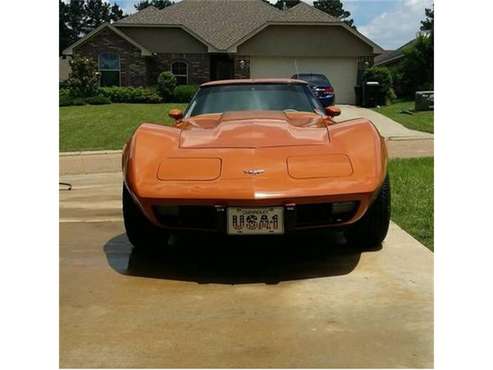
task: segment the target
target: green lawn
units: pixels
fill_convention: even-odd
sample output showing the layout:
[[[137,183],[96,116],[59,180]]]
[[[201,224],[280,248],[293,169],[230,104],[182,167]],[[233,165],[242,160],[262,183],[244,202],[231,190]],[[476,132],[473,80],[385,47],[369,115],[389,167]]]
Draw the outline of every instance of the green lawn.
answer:
[[[374,108],[372,109],[388,117],[410,129],[433,133],[434,131],[434,118],[433,111],[426,111],[414,112],[414,101],[398,101],[393,104],[387,106],[383,106],[379,108]],[[413,114],[400,113],[403,111],[409,111]]]
[[[433,236],[434,224],[434,158],[414,158],[412,159],[394,159],[389,161],[389,170],[392,192],[392,220],[431,250],[434,250]]]
[[[170,124],[174,121],[168,117],[168,111],[173,108],[185,109],[186,104],[112,104],[108,105],[92,105],[59,107],[60,117],[60,151],[75,151],[121,149],[124,144],[139,124],[144,122],[151,123]]]

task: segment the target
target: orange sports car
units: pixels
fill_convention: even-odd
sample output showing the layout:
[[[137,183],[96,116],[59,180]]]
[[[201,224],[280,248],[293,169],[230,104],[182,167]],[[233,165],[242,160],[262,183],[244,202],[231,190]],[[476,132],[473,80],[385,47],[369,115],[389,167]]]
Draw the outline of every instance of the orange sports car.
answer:
[[[141,124],[125,146],[122,160],[124,177],[123,196],[123,211],[126,230],[130,242],[137,248],[149,247],[167,239],[170,232],[197,230],[224,233],[232,235],[285,234],[299,230],[340,226],[348,240],[367,247],[380,245],[387,233],[390,216],[390,186],[387,174],[387,153],[384,140],[371,122],[363,118],[334,123],[333,117],[341,113],[337,107],[323,108],[304,81],[294,80],[265,79],[220,81],[203,84],[184,112],[172,109],[168,114],[177,122],[171,127],[155,124]]]

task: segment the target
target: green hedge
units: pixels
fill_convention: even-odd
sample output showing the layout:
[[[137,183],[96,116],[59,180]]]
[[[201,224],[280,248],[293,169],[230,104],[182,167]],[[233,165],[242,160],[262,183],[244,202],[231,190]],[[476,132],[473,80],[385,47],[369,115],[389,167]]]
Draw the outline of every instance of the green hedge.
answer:
[[[80,106],[85,105],[86,105],[86,102],[84,98],[83,98],[77,97],[79,98],[74,98],[72,101],[72,105]]]
[[[196,85],[180,85],[175,88],[174,93],[174,102],[181,103],[186,103],[190,102],[192,98],[195,94],[197,91],[199,87]]]
[[[85,98],[71,96],[70,91],[64,87],[59,90],[59,105],[64,106],[90,104],[94,105],[116,103],[149,103],[154,104],[163,102],[163,100],[158,94],[155,88],[131,87],[100,87],[96,96]],[[169,99],[177,103],[189,103],[199,88],[197,85],[180,85],[175,88],[172,95]]]
[[[85,99],[86,103],[90,104],[91,105],[101,105],[110,104],[112,103],[110,99],[108,97],[102,96],[93,96],[95,97],[90,97]]]
[[[59,97],[59,106],[69,106],[73,105],[73,98],[68,95],[60,94]]]
[[[102,87],[98,89],[99,95],[105,96],[110,99],[114,103],[158,103],[162,102],[161,97],[157,94],[155,90],[150,88],[134,87]]]

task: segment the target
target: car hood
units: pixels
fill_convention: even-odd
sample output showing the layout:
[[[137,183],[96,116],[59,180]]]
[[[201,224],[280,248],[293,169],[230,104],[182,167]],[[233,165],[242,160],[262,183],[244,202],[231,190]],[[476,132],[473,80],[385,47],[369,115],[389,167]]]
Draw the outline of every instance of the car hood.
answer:
[[[179,147],[188,149],[199,148],[255,148],[289,146],[306,146],[326,144],[329,140],[328,130],[323,117],[314,113],[286,112],[269,112],[259,111],[257,112],[235,112],[220,114],[209,114],[194,117],[183,122],[180,126],[181,130]]]

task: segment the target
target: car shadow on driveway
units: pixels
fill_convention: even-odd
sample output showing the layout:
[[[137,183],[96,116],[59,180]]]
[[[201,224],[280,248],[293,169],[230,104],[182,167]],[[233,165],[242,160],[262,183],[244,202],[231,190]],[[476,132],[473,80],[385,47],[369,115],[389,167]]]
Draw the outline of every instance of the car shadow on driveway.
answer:
[[[338,234],[324,231],[291,235],[290,237],[245,237],[241,238],[200,236],[188,237],[171,237],[169,245],[150,252],[136,252],[124,234],[118,235],[107,242],[103,247],[108,263],[113,270],[125,275],[203,283],[235,284],[256,283],[276,284],[285,281],[344,275],[352,272],[359,262],[361,253],[350,248]]]

